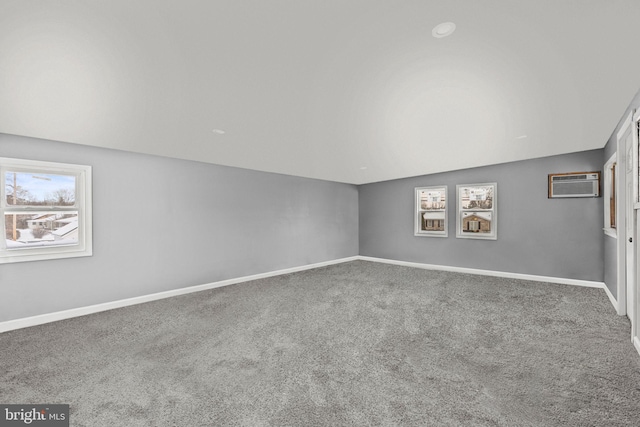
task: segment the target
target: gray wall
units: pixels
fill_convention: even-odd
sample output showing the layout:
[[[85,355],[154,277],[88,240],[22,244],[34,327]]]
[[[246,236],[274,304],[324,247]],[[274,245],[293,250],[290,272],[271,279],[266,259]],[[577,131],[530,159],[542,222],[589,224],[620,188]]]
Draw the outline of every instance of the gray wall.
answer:
[[[596,281],[603,282],[603,198],[547,199],[547,174],[580,171],[602,171],[603,150],[593,150],[584,152],[410,178],[364,185],[359,187],[360,255],[412,262]],[[470,184],[497,181],[498,237],[497,241],[462,239],[455,238],[456,184]],[[449,238],[414,237],[414,187],[448,185]]]
[[[0,300],[0,321],[8,320],[112,301],[200,284],[358,255],[358,188],[353,185],[308,179],[78,145],[0,134],[0,156],[91,165],[93,169],[93,257],[27,262],[0,265],[2,293]]]
[[[617,239],[604,234],[604,282],[611,293],[617,301]],[[619,122],[611,135],[604,148],[602,162],[603,166],[613,154],[617,152],[617,134],[626,118],[632,110],[640,108],[640,90],[632,100],[629,106],[621,117]]]

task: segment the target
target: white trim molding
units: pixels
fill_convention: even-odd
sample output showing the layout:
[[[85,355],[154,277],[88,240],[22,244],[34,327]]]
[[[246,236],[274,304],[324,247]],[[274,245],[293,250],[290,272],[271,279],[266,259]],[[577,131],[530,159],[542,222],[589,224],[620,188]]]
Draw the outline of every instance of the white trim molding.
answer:
[[[627,274],[626,261],[626,223],[627,203],[634,203],[634,200],[626,201],[626,173],[618,172],[616,179],[617,192],[616,207],[616,225],[621,234],[617,241],[617,249],[616,251],[617,263],[616,267],[617,271],[617,313],[622,316],[627,314],[626,292],[626,278]],[[623,138],[630,130],[633,118],[633,111],[631,111],[622,123],[616,135],[616,143],[617,163],[626,171],[627,157],[626,142]]]
[[[590,281],[555,277],[496,271],[410,262],[364,256],[354,256],[344,258],[247,276],[167,291],[120,300],[45,314],[24,318],[0,322],[0,333],[72,318],[172,297],[211,289],[266,278],[308,270],[358,260],[383,263],[432,270],[446,271],[487,276],[499,277],[550,283],[562,284],[604,289],[615,308],[617,303],[603,282]]]
[[[460,267],[438,265],[394,260],[364,256],[356,257],[361,260],[391,264],[418,268],[432,270],[446,271],[488,276],[518,279],[559,284],[563,284],[597,288],[606,288],[604,282],[589,281],[583,280],[545,276],[506,272]]]
[[[610,291],[608,287],[605,282],[605,286],[603,288],[616,312],[617,313],[619,312],[618,307],[618,303],[617,301]]]
[[[124,307],[172,297],[245,282],[287,274],[298,272],[341,263],[357,260],[357,256],[345,258],[274,271],[247,276],[167,291],[120,300],[88,306],[34,316],[30,317],[0,322],[0,333],[9,331],[53,322]]]
[[[626,132],[627,128],[631,125],[632,121],[633,121],[634,111],[630,111],[620,127],[616,135],[616,139],[619,140],[623,137]]]

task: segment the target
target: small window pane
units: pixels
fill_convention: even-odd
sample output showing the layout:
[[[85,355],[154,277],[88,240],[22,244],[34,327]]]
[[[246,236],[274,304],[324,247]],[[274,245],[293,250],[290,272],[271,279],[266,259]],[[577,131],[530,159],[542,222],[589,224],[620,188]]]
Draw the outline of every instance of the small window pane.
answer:
[[[610,170],[610,207],[609,211],[610,227],[614,229],[616,228],[616,184],[615,179],[616,163],[613,163]]]
[[[7,249],[22,249],[32,247],[71,245],[78,244],[78,230],[79,220],[78,211],[69,211],[67,212],[45,212],[33,213],[27,212],[17,213],[5,213],[5,230]]]
[[[420,201],[420,209],[425,210],[441,210],[445,209],[446,205],[446,190],[443,188],[433,188],[420,191],[419,195]]]
[[[10,206],[74,206],[76,198],[76,177],[72,175],[67,175],[45,174],[34,172],[15,172],[9,171],[5,173],[5,185],[6,203]]]
[[[493,218],[492,212],[480,211],[478,212],[463,212],[462,217],[463,225],[462,232],[469,233],[491,233],[492,216]]]
[[[493,208],[493,192],[494,190],[493,186],[488,185],[486,186],[470,186],[468,187],[464,186],[460,188],[460,197],[461,209],[466,210],[481,209],[485,209],[489,210]]]

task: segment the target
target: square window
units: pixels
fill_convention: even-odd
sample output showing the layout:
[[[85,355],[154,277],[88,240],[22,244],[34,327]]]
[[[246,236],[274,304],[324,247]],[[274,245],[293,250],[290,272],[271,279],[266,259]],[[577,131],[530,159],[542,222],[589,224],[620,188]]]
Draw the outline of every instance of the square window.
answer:
[[[91,191],[91,167],[87,166],[6,158],[0,158],[0,209],[6,237],[0,240],[0,263],[17,262],[85,256],[92,256]]]

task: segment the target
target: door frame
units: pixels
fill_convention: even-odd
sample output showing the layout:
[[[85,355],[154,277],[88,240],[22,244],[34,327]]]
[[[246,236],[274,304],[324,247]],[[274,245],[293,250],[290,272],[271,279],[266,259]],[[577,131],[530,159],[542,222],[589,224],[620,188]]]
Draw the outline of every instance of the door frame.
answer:
[[[616,217],[618,231],[617,254],[617,314],[628,316],[631,324],[631,340],[636,349],[640,354],[640,338],[638,334],[638,320],[640,316],[640,285],[638,279],[638,273],[640,269],[640,256],[638,249],[638,222],[640,210],[639,190],[639,157],[640,137],[639,133],[640,119],[640,111],[632,110],[624,121],[616,136],[617,140],[617,147],[618,165],[623,167],[616,168],[616,191],[618,195],[616,205]],[[626,232],[627,222],[627,207],[629,203],[633,206],[629,220],[634,221],[632,230],[634,258],[632,285],[627,288],[626,248],[627,238]],[[629,131],[632,136],[632,147],[631,151],[633,188],[631,200],[628,200],[626,172],[628,156],[625,136]],[[628,304],[631,310],[626,310]]]
[[[626,141],[622,138],[628,132],[633,121],[633,111],[631,111],[624,121],[616,136],[617,146],[617,160],[618,166],[616,169],[616,191],[617,195],[616,200],[617,248],[617,293],[616,297],[617,303],[617,314],[622,316],[627,314],[626,293],[626,233],[627,195],[626,168],[627,160]],[[632,204],[636,201],[628,201]]]
[[[634,191],[635,195],[634,206],[634,217],[635,221],[634,238],[635,242],[638,238],[638,231],[637,226],[640,213],[640,119],[640,110],[633,112],[632,123],[633,144],[634,156]],[[638,280],[638,272],[640,268],[640,255],[637,250],[638,246],[636,242],[635,261],[635,267],[636,277],[633,285],[631,289],[631,295],[626,295],[630,300],[631,313],[628,314],[631,320],[632,330],[631,339],[636,349],[640,354],[640,338],[638,334],[639,327],[638,322],[640,318],[640,283]]]

